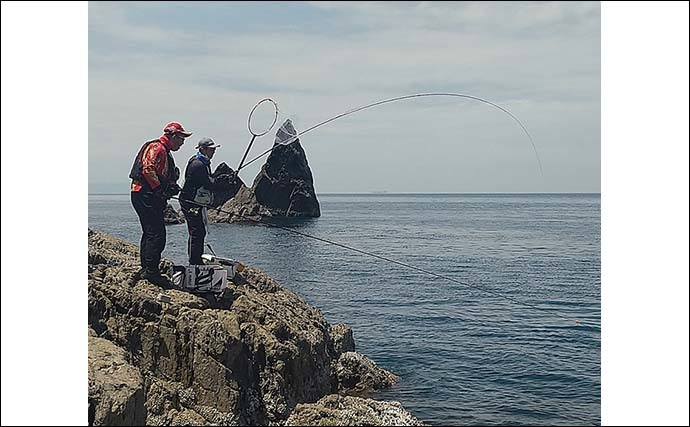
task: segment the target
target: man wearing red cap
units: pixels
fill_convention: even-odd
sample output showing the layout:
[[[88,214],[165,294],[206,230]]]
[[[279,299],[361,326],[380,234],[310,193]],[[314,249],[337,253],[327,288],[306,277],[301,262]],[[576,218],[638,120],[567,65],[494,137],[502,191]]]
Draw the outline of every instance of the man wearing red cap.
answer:
[[[180,173],[174,162],[171,151],[178,151],[192,132],[187,132],[178,122],[171,122],[166,125],[160,138],[146,142],[139,151],[135,159],[130,175],[132,180],[131,189],[131,198],[132,204],[139,218],[143,232],[140,244],[140,258],[141,266],[140,277],[160,286],[170,286],[170,281],[161,274],[159,267],[160,259],[166,243],[166,232],[164,218],[164,211],[168,200],[179,193],[180,188],[177,183]]]

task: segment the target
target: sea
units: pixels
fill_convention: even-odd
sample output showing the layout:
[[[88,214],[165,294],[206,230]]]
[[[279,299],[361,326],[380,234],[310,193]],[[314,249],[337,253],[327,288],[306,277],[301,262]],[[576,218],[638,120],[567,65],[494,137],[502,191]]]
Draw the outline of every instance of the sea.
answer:
[[[322,214],[320,218],[281,221],[279,225],[435,273],[443,278],[280,229],[250,224],[209,224],[207,240],[218,255],[233,258],[264,271],[321,311],[330,324],[344,322],[352,326],[357,350],[402,378],[398,384],[372,398],[398,401],[421,421],[433,425],[601,425],[601,269],[600,194],[548,194],[318,194]],[[89,195],[88,226],[138,244],[142,231],[128,195],[93,195]],[[185,265],[188,230],[184,224],[167,226],[167,247],[162,256]]]

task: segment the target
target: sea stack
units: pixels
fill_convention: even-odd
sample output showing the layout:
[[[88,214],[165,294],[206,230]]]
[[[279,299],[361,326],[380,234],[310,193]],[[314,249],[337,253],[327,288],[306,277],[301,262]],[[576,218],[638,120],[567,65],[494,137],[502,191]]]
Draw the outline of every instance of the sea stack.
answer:
[[[276,136],[272,150],[266,162],[255,179],[251,189],[240,184],[233,197],[220,206],[223,212],[214,209],[209,210],[209,220],[213,222],[229,222],[245,220],[249,218],[257,220],[273,217],[300,217],[311,218],[320,216],[320,207],[314,188],[313,176],[304,151],[298,138],[285,138],[285,135],[297,135],[292,123],[289,118],[282,125]]]
[[[282,144],[280,140],[280,132],[285,131],[293,136],[297,134],[289,118],[281,127],[274,143],[273,149],[254,182],[252,189],[259,204],[267,208],[275,216],[298,217],[320,217],[320,207],[315,193],[312,174],[304,150],[301,146],[299,138],[287,144]]]

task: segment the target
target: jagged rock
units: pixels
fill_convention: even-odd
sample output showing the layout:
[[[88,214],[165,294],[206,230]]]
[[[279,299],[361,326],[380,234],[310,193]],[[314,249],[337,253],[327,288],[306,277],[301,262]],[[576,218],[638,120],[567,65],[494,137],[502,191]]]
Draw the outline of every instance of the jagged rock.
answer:
[[[89,411],[88,418],[89,425],[143,425],[146,419],[144,387],[143,379],[138,369],[128,363],[127,353],[108,340],[96,336],[95,332],[90,328],[88,340]]]
[[[335,349],[337,353],[354,352],[355,350],[355,346],[352,329],[349,325],[343,323],[339,323],[331,327],[330,333],[333,340],[333,344]]]
[[[298,139],[287,145],[278,144],[278,136],[270,155],[255,179],[252,188],[258,203],[270,211],[272,216],[287,217],[320,217],[320,208],[313,185],[313,177],[307,161],[305,153]],[[281,130],[286,129],[288,133],[296,136],[296,132],[289,119],[281,126]]]
[[[315,403],[303,404],[298,405],[287,420],[285,425],[290,426],[413,426],[421,426],[425,425],[402,407],[401,403],[394,401],[379,401],[348,396],[334,395],[329,395]]]
[[[91,268],[100,265],[112,264],[119,267],[132,268],[136,268],[140,263],[138,246],[129,242],[119,239],[114,238],[106,234],[94,231],[90,229],[88,231],[88,263]]]
[[[326,395],[345,390],[365,390],[366,386],[340,385],[339,377],[350,381],[355,375],[344,375],[345,368],[338,368],[342,349],[355,346],[346,325],[331,327],[319,311],[260,271],[247,267],[233,279],[229,290],[230,296],[221,308],[212,308],[208,300],[180,290],[166,290],[143,280],[134,280],[138,267],[137,246],[89,229],[88,321],[95,334],[124,349],[130,356],[129,364],[139,371],[144,380],[143,403],[146,424],[154,425],[189,424],[243,425],[264,425],[284,422],[298,403],[316,401]],[[379,378],[362,372],[361,368],[352,368],[362,379]],[[157,296],[162,293],[170,299],[162,303]]]
[[[220,188],[215,190],[214,189],[211,206],[217,207],[222,205],[235,196],[240,189],[246,186],[239,176],[236,176],[235,171],[229,166],[226,163],[222,162],[216,168],[212,175],[213,178],[217,181]],[[226,181],[225,177],[230,177],[235,178],[228,181]]]
[[[166,224],[180,224],[185,223],[184,213],[180,212],[176,211],[174,207],[169,203],[168,203],[164,211],[164,220]]]
[[[372,360],[365,356],[355,352],[346,352],[341,354],[333,368],[338,386],[338,392],[350,395],[367,395],[375,391],[389,387],[398,381],[399,377],[377,366]]]
[[[195,392],[190,388],[183,388],[180,384],[162,380],[152,377],[147,393],[147,425],[205,425],[209,424],[218,425],[238,425],[238,418],[232,414],[222,413],[211,407],[197,404]]]
[[[263,217],[271,216],[270,212],[259,204],[252,190],[243,185],[232,199],[223,204],[219,209],[208,209],[208,218],[210,222],[226,222],[247,221],[252,220],[259,221]]]

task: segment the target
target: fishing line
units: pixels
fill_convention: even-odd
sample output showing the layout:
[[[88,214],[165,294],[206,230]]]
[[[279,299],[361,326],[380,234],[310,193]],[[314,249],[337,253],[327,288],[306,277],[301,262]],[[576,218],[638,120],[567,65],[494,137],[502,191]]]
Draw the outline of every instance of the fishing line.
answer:
[[[305,233],[286,227],[266,222],[242,215],[223,210],[219,208],[210,208],[231,215],[236,215],[252,222],[287,231],[298,235],[316,240],[385,261],[439,278],[471,288],[491,294],[525,307],[546,312],[551,315],[565,320],[569,322],[573,321],[579,325],[581,321],[552,312],[547,309],[528,303],[519,300],[496,291],[461,281],[448,276],[443,275],[402,262],[383,256],[352,247],[347,245]],[[204,205],[193,201],[184,201],[208,208],[208,205]],[[172,198],[180,201],[176,196]]]
[[[292,136],[292,138],[271,147],[258,156],[249,161],[241,167],[245,167],[269,153],[279,145],[286,145],[297,140],[300,136],[305,134],[326,124],[346,116],[366,109],[385,104],[415,98],[440,96],[451,97],[457,97],[475,100],[497,108],[510,116],[522,129],[527,136],[531,144],[538,163],[541,177],[543,178],[543,170],[541,161],[536,146],[530,133],[519,119],[513,114],[502,106],[490,101],[476,96],[456,93],[422,93],[395,97],[375,102],[346,111],[314,125],[301,132]]]

